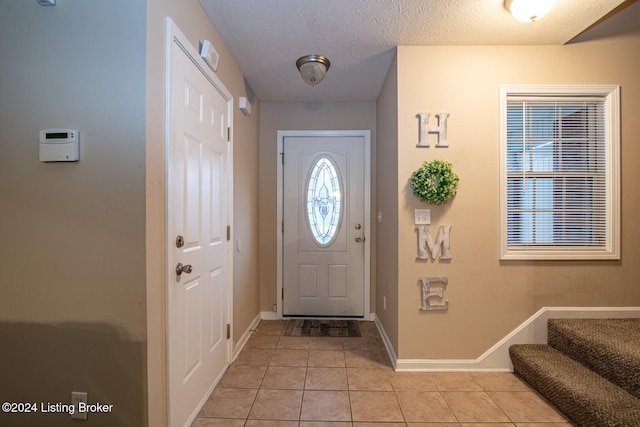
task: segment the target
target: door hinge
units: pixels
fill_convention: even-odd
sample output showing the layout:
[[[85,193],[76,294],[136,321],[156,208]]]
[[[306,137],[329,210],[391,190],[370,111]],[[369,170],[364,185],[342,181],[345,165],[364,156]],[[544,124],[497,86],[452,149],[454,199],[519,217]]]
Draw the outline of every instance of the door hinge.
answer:
[[[282,220],[281,227],[281,233],[284,233],[284,220]]]
[[[231,337],[231,328],[230,324],[227,324],[226,335],[227,339],[230,339]]]
[[[284,299],[284,288],[282,288],[281,291],[281,299]]]
[[[283,165],[284,163],[284,152],[279,153],[281,154],[281,161]]]
[[[231,139],[231,129],[229,126],[227,129],[227,141],[230,141]]]
[[[230,225],[227,225],[226,233],[227,239],[228,242],[231,238],[231,229]]]

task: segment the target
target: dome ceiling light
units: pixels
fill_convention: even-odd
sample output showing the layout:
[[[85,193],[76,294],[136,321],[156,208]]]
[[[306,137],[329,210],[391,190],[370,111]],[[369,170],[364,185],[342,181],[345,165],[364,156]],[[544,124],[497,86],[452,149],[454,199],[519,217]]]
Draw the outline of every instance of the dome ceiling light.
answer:
[[[555,0],[505,0],[505,6],[507,10],[509,10],[515,19],[521,22],[534,22],[541,18],[550,12],[555,3]]]
[[[307,55],[300,58],[296,61],[296,65],[300,73],[303,80],[308,84],[312,86],[315,86],[321,82],[324,78],[326,73],[330,66],[330,62],[328,58],[320,55]]]

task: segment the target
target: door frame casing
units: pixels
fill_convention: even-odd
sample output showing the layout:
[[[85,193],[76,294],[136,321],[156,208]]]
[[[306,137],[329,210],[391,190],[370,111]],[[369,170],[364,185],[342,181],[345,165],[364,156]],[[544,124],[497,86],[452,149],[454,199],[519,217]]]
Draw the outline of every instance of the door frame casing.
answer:
[[[174,44],[184,52],[204,75],[212,86],[222,95],[227,102],[228,107],[227,118],[227,126],[232,129],[233,125],[233,96],[218,77],[208,67],[188,39],[171,18],[167,17],[166,23],[165,90],[165,113],[164,170],[165,174],[164,197],[164,220],[165,239],[164,252],[165,281],[164,294],[164,314],[165,356],[163,361],[166,378],[166,419],[169,424],[171,420],[171,380],[169,370],[170,319],[169,312],[168,286],[171,286],[175,271],[175,266],[169,263],[171,259],[170,253],[175,243],[175,236],[170,235],[170,227],[172,216],[170,212],[170,179],[169,175],[172,129],[171,114],[171,81],[172,51]],[[225,323],[232,325],[233,313],[233,231],[233,132],[229,132],[227,144],[227,224],[231,229],[230,238],[226,242],[227,259],[226,304],[226,314]],[[226,369],[225,369],[215,381],[200,402],[191,418],[195,417],[206,401]],[[233,332],[230,338],[226,340],[226,347],[227,367],[231,361],[233,353]]]
[[[283,318],[283,282],[284,278],[283,269],[284,258],[283,253],[283,236],[282,229],[284,214],[283,210],[284,192],[284,170],[282,158],[285,137],[364,137],[364,185],[365,189],[364,206],[365,225],[364,258],[364,303],[363,311],[365,320],[374,320],[375,314],[371,312],[371,291],[370,287],[371,277],[370,253],[371,235],[371,130],[277,130],[277,151],[276,156],[277,172],[277,277],[276,298],[277,304],[276,317],[279,319]]]

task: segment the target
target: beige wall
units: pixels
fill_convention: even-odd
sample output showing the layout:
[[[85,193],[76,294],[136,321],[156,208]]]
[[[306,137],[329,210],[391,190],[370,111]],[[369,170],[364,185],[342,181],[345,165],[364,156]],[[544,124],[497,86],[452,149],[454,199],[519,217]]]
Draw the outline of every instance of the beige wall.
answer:
[[[376,224],[377,236],[375,242],[377,253],[376,261],[377,269],[377,297],[375,307],[377,315],[394,349],[398,349],[398,241],[397,237],[398,227],[398,191],[397,187],[398,167],[398,85],[397,58],[394,58],[377,101],[377,129],[379,141],[377,145],[377,207],[373,210],[382,214],[382,221]]]
[[[468,47],[454,46],[398,48],[398,245],[398,273],[399,325],[398,355],[400,359],[476,358],[543,306],[640,306],[640,262],[640,226],[635,219],[640,206],[640,195],[636,187],[640,177],[637,161],[640,156],[640,126],[637,117],[640,112],[640,34],[610,40],[587,42],[564,46],[530,46]],[[500,262],[498,258],[499,198],[499,115],[498,98],[500,84],[620,84],[622,89],[621,119],[622,242],[622,259],[618,262]],[[460,178],[458,193],[452,202],[442,207],[431,207],[433,236],[440,225],[451,225],[451,261],[416,261],[416,236],[413,223],[413,209],[426,206],[412,195],[408,183],[409,176],[423,161],[439,158],[451,161]],[[416,148],[417,130],[416,113],[426,111],[449,112],[448,131],[449,148]],[[421,293],[416,279],[424,275],[449,277],[446,295],[451,305],[447,313],[423,313],[418,310]]]
[[[271,311],[273,304],[277,303],[276,255],[277,243],[277,206],[276,202],[277,186],[277,130],[371,130],[372,164],[375,165],[376,127],[375,102],[266,102],[261,104],[260,133],[260,225],[260,311]],[[375,249],[372,244],[371,256],[372,262],[371,296],[372,308],[375,300]],[[375,206],[375,168],[372,168],[372,207]],[[376,217],[372,212],[372,220]],[[374,226],[371,233],[375,233]]]
[[[145,301],[145,2],[117,0],[107,2],[61,1],[54,7],[40,7],[35,1],[3,0],[0,4],[0,130],[0,230],[5,243],[0,251],[5,269],[0,290],[0,401],[70,402],[71,390],[88,392],[89,402],[99,401],[115,405],[113,414],[93,415],[87,425],[98,426],[118,425],[137,426],[146,424]],[[80,130],[80,163],[40,163],[38,157],[38,131],[58,127]],[[37,414],[29,415],[0,414],[0,426],[69,425],[69,415]]]
[[[253,97],[245,85],[243,75],[202,8],[198,0],[158,0],[147,2],[147,163],[147,279],[149,336],[148,340],[149,386],[155,393],[150,394],[149,425],[162,425],[165,416],[164,341],[164,248],[164,131],[165,33],[166,17],[170,16],[196,49],[204,39],[210,40],[220,55],[219,67],[216,74],[234,97],[233,126],[234,186],[233,219],[234,250],[233,293],[234,300],[232,325],[234,343],[238,340],[259,312],[258,265],[259,261],[258,242],[258,131],[260,108],[258,100],[252,102],[253,115],[244,117],[238,108],[238,96]],[[241,251],[236,250],[239,239]]]
[[[2,257],[18,274],[0,288],[0,332],[3,342],[2,367],[4,400],[69,401],[71,389],[89,391],[89,401],[111,402],[117,408],[112,416],[92,416],[91,425],[113,425],[114,415],[120,425],[162,425],[166,418],[164,348],[164,64],[166,15],[170,15],[195,46],[205,39],[211,40],[221,56],[218,75],[233,95],[236,107],[238,96],[250,96],[241,73],[197,1],[95,2],[69,0],[45,9],[33,2],[5,0],[0,7],[2,65],[0,69],[2,145],[0,190],[4,201],[0,216],[3,234],[12,244],[3,246]],[[234,238],[242,244],[234,256],[233,319],[235,342],[259,312],[258,265],[258,144],[259,102],[253,99],[253,116],[246,118],[235,108],[233,138],[235,173],[234,184]],[[77,127],[81,133],[81,161],[76,164],[39,164],[37,139],[40,128]],[[24,419],[1,419],[1,425],[24,425]],[[68,416],[46,419],[48,425],[67,422]],[[151,394],[147,418],[147,364]]]

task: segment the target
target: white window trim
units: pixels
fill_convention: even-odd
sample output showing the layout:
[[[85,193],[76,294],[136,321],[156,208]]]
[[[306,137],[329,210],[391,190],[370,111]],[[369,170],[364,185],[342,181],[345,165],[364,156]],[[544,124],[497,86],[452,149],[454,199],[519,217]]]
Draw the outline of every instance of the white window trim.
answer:
[[[500,85],[500,92],[500,237],[500,260],[620,260],[620,255],[620,87],[616,85],[560,85],[556,86],[538,85]],[[605,152],[607,163],[606,188],[607,205],[608,209],[606,221],[607,241],[603,248],[558,248],[554,247],[522,248],[507,245],[507,96],[596,96],[605,98],[605,117],[607,142]]]

